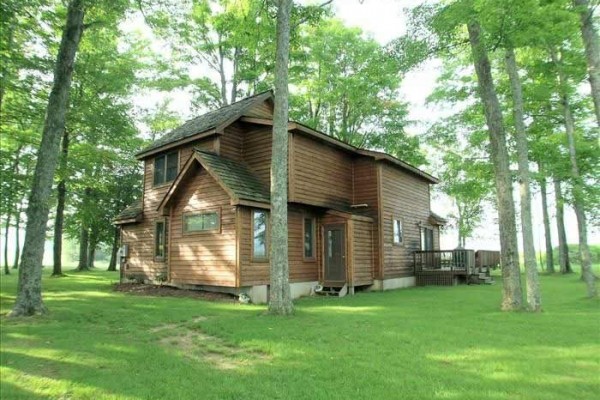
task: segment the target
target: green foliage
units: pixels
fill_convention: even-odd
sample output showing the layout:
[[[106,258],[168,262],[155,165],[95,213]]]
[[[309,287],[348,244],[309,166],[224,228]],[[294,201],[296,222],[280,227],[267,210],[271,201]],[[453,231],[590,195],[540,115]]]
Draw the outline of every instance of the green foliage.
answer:
[[[427,144],[442,152],[439,169],[444,191],[455,199],[457,205],[456,226],[462,226],[460,215],[466,210],[477,219],[481,210],[481,200],[489,194],[493,177],[491,173],[482,174],[488,156],[486,127],[482,107],[478,98],[465,26],[468,21],[476,19],[481,26],[492,64],[495,84],[504,114],[505,125],[510,135],[514,126],[510,88],[504,65],[504,49],[516,48],[517,62],[521,69],[530,157],[540,168],[537,173],[561,179],[569,190],[566,197],[568,202],[573,203],[574,187],[579,184],[589,218],[594,223],[598,223],[599,154],[597,129],[594,125],[590,98],[582,95],[578,89],[586,78],[586,65],[580,36],[578,16],[574,11],[570,0],[545,1],[527,0],[455,0],[433,4],[423,4],[411,10],[407,34],[390,44],[390,52],[404,68],[413,68],[433,56],[442,58],[444,68],[436,89],[428,100],[445,109],[455,110],[453,114],[434,125],[427,134]],[[562,91],[568,94],[576,122],[576,140],[577,162],[581,166],[582,182],[577,183],[572,179],[560,99],[558,95]],[[558,67],[562,69],[568,78],[567,87],[559,88],[557,77]],[[559,54],[560,64],[552,63],[551,53]],[[509,149],[516,162],[514,143],[509,139]]]
[[[328,19],[315,26],[307,26],[301,32],[297,44],[293,50],[290,72],[290,81],[295,89],[291,98],[291,118],[358,147],[380,149],[416,165],[421,165],[427,162],[424,156],[419,150],[419,138],[406,135],[407,117],[407,105],[398,100],[401,77],[399,64],[387,54],[386,49],[370,38],[366,37],[360,29],[345,27],[340,20]]]
[[[579,246],[575,244],[568,244],[568,250],[569,258],[570,262],[581,266],[581,259],[579,250]],[[589,245],[591,260],[592,264],[600,264],[600,245]],[[558,255],[559,251],[557,247],[553,249],[553,257],[555,261],[559,259]]]
[[[496,308],[502,285],[486,286],[429,287],[383,292],[361,293],[343,298],[308,298],[297,301],[294,318],[279,319],[264,315],[267,307],[178,297],[142,297],[113,291],[110,283],[118,280],[118,273],[79,273],[52,280],[44,273],[45,302],[53,313],[33,320],[3,320],[0,341],[2,353],[0,390],[5,398],[182,399],[198,399],[200,387],[202,399],[247,399],[284,398],[325,399],[355,397],[379,399],[401,397],[410,399],[453,398],[471,400],[520,398],[554,400],[595,398],[600,388],[598,380],[600,349],[597,326],[600,315],[600,302],[581,298],[581,283],[578,275],[541,277],[545,295],[544,312],[533,316],[527,313],[502,313]],[[0,314],[12,306],[16,283],[14,274],[1,280]]]

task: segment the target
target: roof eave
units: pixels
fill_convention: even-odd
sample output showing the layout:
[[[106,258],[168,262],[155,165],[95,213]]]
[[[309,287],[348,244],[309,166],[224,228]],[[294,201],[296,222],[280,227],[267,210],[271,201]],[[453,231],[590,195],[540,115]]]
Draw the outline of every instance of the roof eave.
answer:
[[[210,136],[222,134],[222,130],[215,128],[210,129],[180,140],[174,141],[152,149],[148,150],[144,150],[140,152],[135,155],[136,159],[141,160],[156,154],[164,151],[193,141],[202,139],[210,137]]]
[[[140,213],[140,215],[133,218],[115,219],[113,221],[113,225],[120,225],[133,224],[138,223],[142,221],[142,216]]]

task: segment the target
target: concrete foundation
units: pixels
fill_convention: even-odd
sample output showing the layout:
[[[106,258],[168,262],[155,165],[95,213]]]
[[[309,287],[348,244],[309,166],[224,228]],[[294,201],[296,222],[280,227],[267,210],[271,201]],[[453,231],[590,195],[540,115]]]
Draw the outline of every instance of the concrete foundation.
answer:
[[[371,291],[383,291],[404,288],[416,286],[416,279],[413,275],[413,277],[407,277],[395,278],[379,280],[374,280],[373,285],[368,289]]]
[[[257,304],[264,304],[268,303],[269,289],[269,285],[257,285],[252,287],[242,288],[239,291],[246,293],[251,299],[252,303]],[[314,294],[314,287],[319,283],[316,281],[312,281],[308,282],[302,282],[290,283],[290,293],[293,300],[304,296],[309,296]]]

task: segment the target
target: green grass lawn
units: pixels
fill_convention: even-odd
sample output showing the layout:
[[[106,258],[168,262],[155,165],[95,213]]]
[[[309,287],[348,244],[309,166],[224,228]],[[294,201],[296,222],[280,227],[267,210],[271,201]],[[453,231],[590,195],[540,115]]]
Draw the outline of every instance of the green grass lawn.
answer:
[[[110,283],[118,280],[118,273],[71,273],[64,279],[45,278],[44,287],[49,316],[14,320],[5,318],[14,300],[16,276],[2,277],[0,310],[1,316],[1,399],[291,399],[594,399],[600,392],[600,302],[584,299],[585,287],[577,276],[542,276],[544,312],[538,315],[499,312],[501,286],[426,287],[380,293],[362,293],[346,298],[307,298],[296,302],[296,315],[287,319],[264,315],[265,307],[185,298],[145,297],[113,292]]]

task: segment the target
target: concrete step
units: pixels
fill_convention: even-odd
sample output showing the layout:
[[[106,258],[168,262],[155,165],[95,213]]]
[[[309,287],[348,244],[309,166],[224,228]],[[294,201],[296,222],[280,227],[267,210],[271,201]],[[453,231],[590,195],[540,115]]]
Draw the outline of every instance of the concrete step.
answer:
[[[327,296],[344,297],[348,292],[348,287],[346,283],[343,287],[330,287],[319,285],[315,288],[315,294],[325,296]]]

